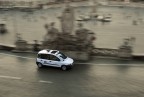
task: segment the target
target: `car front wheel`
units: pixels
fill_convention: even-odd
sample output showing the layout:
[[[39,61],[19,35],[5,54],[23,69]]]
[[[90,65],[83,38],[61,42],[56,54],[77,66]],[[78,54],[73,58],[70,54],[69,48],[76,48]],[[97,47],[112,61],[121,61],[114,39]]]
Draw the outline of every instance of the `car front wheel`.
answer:
[[[63,71],[67,70],[67,67],[64,65],[63,64],[61,68]]]
[[[42,68],[44,66],[40,63],[37,64],[38,68]]]

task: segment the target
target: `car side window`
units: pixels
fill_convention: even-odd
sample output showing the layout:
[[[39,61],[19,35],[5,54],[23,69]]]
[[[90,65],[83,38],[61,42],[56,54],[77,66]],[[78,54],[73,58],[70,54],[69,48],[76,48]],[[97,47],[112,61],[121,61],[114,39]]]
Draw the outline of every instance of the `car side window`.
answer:
[[[43,59],[48,59],[48,55],[46,54],[41,54],[37,56],[40,58]]]
[[[39,55],[36,57],[41,58],[41,54],[37,54]]]
[[[50,54],[47,54],[47,60],[50,60]]]
[[[60,59],[53,55],[51,55],[49,56],[50,60],[56,61],[60,61]]]

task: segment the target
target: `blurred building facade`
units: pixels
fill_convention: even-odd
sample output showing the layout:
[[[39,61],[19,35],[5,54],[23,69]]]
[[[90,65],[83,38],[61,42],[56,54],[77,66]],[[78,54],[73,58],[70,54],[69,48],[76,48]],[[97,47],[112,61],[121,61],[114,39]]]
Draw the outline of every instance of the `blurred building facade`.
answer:
[[[69,2],[78,2],[87,1],[91,1],[89,0],[0,0],[0,8],[7,8],[18,7],[22,7],[26,8],[29,7],[27,8],[39,7],[39,5],[42,5],[49,4],[47,5],[52,4],[58,3]],[[135,2],[144,1],[144,0],[105,0],[105,2],[110,1],[115,1],[122,2],[120,1],[124,2],[128,2],[133,1]],[[97,1],[103,1],[101,0],[94,0]]]
[[[36,7],[37,6],[36,2],[35,2],[32,0],[18,0],[20,1],[16,0],[0,0],[0,7],[10,8],[13,7],[19,7],[17,6],[22,7]]]
[[[48,4],[51,3],[49,4],[54,3],[60,3],[68,1],[71,2],[76,2],[85,1],[89,1],[87,0],[0,0],[0,7],[8,7],[6,8],[18,6],[25,7],[35,7],[39,5],[40,4]]]
[[[144,0],[107,0],[110,1],[127,1],[138,2],[143,1],[144,3]]]

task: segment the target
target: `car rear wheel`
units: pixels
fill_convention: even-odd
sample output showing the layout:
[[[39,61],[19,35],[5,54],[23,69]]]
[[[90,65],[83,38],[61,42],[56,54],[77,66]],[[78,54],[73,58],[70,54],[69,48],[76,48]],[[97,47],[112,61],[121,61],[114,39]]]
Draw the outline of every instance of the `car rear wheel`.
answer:
[[[63,71],[67,70],[67,68],[64,64],[61,68]]]
[[[37,64],[38,68],[42,68],[44,66],[40,63]]]

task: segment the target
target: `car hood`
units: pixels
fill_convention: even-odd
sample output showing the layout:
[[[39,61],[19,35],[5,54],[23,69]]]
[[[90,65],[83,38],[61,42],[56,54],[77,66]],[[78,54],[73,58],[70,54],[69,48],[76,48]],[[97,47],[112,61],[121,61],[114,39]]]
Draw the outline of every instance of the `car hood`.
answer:
[[[71,64],[75,61],[71,58],[67,57],[64,61],[64,64],[67,65]]]

